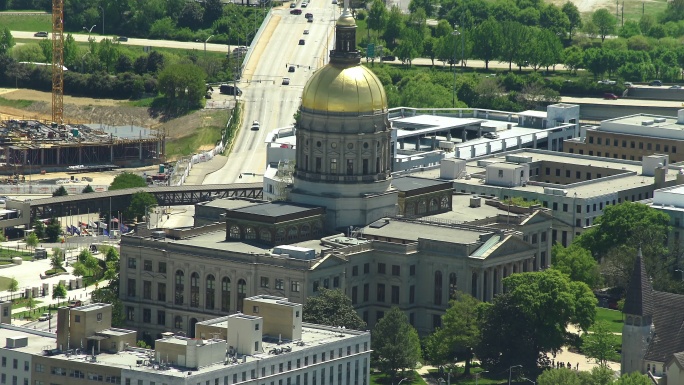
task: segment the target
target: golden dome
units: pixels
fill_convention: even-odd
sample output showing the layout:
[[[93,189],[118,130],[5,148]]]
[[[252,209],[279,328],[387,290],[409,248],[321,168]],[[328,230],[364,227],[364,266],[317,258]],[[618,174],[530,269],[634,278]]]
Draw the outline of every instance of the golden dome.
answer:
[[[347,12],[343,12],[338,19],[336,23],[337,26],[350,27],[356,26],[355,20],[351,14],[351,13]]]
[[[350,66],[331,63],[318,70],[309,80],[304,89],[302,99],[302,107],[313,110],[333,112],[364,113],[387,109],[387,99],[383,85],[374,73],[366,67],[359,65]]]

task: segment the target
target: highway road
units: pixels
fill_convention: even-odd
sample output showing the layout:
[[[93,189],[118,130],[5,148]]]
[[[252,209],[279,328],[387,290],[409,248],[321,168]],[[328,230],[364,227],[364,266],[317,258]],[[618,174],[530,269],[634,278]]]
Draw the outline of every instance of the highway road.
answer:
[[[337,10],[328,0],[312,0],[304,10],[302,15],[291,15],[288,8],[274,9],[271,20],[263,32],[258,43],[252,46],[254,50],[245,68],[242,82],[238,85],[243,91],[241,98],[243,107],[242,118],[242,126],[224,167],[204,178],[204,184],[221,183],[260,182],[266,163],[266,154],[265,143],[269,132],[276,128],[287,126],[293,124],[293,116],[301,102],[301,96],[304,86],[315,70],[327,62],[328,45],[333,36],[332,30]],[[314,21],[309,24],[303,14],[309,12],[314,15]],[[254,120],[260,121],[260,130],[250,129]],[[290,78],[290,85],[282,85],[283,77]],[[287,72],[290,65],[295,66],[295,72]],[[299,44],[300,39],[305,41],[304,45]],[[303,34],[306,29],[310,34]]]

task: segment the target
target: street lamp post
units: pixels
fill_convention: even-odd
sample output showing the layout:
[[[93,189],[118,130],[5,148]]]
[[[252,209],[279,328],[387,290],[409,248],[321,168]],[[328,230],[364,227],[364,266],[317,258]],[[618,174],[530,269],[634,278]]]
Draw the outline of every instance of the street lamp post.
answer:
[[[92,27],[88,29],[87,27],[83,27],[83,31],[84,30],[88,31],[88,40],[90,43],[91,39],[91,35],[92,31],[96,26],[97,25],[93,25]]]
[[[536,385],[536,382],[532,380],[525,377],[522,377],[523,379],[529,382],[530,382],[534,385]]]
[[[478,384],[478,382],[479,376],[485,373],[488,373],[488,371],[481,371],[483,372],[475,373],[476,384],[475,382],[476,385]]]
[[[511,383],[511,378],[512,368],[518,367],[522,367],[522,365],[514,365],[510,367],[509,368],[509,376],[508,385],[512,384]]]
[[[206,58],[206,46],[208,41],[213,37],[214,37],[214,35],[210,35],[204,42],[204,55]]]
[[[29,194],[33,193],[32,192],[31,178],[32,172],[32,165],[30,160],[28,160],[29,170]]]
[[[456,44],[457,42],[456,37],[460,35],[460,33],[457,28],[458,28],[458,25],[456,25],[454,31],[452,32],[452,36],[454,36],[454,46],[452,62],[453,81],[452,98],[452,108],[455,108],[455,95],[456,79],[455,64],[456,48]]]
[[[105,15],[104,8],[101,6],[97,7],[102,11],[102,34],[104,37],[105,33]]]
[[[397,385],[402,385],[400,384],[404,381],[409,379],[407,378],[403,378],[402,381],[401,379]]]

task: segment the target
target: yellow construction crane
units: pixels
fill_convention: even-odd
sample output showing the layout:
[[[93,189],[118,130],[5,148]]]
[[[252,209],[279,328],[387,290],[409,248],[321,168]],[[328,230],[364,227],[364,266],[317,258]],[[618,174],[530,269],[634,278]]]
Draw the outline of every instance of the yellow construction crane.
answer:
[[[64,0],[52,0],[52,92],[52,122],[63,125],[63,99],[64,81],[63,77],[64,67],[64,56],[63,54],[64,40],[63,32],[64,28]]]

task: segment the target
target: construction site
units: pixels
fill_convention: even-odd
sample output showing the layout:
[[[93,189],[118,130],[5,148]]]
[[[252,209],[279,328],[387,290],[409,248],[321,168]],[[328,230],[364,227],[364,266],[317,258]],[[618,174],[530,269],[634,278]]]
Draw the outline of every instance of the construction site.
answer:
[[[0,173],[7,175],[19,171],[23,174],[43,172],[66,171],[69,166],[101,167],[105,169],[110,169],[117,166],[136,167],[151,165],[164,161],[165,147],[165,137],[164,132],[137,126],[110,126],[106,124],[66,124],[69,120],[64,114],[64,0],[52,0],[52,66],[52,109],[51,120],[28,120],[10,116],[0,121]]]

